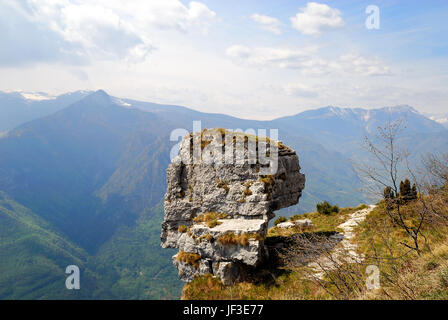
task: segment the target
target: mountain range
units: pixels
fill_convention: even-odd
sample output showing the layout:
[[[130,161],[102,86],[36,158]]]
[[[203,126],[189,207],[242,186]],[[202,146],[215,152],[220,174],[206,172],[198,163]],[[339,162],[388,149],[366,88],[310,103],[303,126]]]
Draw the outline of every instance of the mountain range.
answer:
[[[172,129],[183,128],[191,131],[193,120],[201,120],[203,128],[220,127],[231,129],[279,129],[279,139],[297,151],[302,169],[307,178],[305,192],[298,205],[280,213],[286,215],[312,211],[317,203],[326,200],[341,206],[355,206],[369,199],[362,191],[362,184],[353,167],[353,160],[362,161],[367,156],[361,145],[365,135],[375,133],[376,127],[397,119],[405,119],[406,129],[400,140],[409,150],[416,161],[424,153],[448,150],[448,130],[441,124],[428,118],[409,106],[390,107],[372,110],[326,107],[268,121],[245,120],[221,114],[199,112],[182,106],[166,105],[113,97],[100,90],[95,92],[81,91],[54,97],[43,94],[0,93],[0,189],[0,298],[7,299],[63,298],[70,299],[132,299],[179,298],[182,286],[171,263],[172,251],[160,248],[160,224],[163,216],[162,199],[166,188],[165,170],[169,162],[169,153],[175,143],[169,139]],[[82,272],[81,291],[65,290],[65,266],[77,264]]]

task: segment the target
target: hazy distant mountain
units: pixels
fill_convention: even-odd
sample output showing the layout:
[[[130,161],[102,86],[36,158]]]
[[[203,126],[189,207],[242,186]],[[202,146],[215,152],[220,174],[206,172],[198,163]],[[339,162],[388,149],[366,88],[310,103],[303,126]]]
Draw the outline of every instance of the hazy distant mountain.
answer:
[[[27,123],[10,131],[7,136],[0,140],[0,167],[3,171],[0,175],[0,188],[15,199],[50,221],[82,245],[92,248],[101,243],[112,233],[115,227],[134,220],[144,203],[153,206],[160,202],[162,193],[148,203],[149,196],[139,198],[135,208],[126,207],[126,212],[118,213],[119,208],[114,204],[115,217],[110,213],[109,203],[126,191],[111,186],[119,183],[113,180],[117,170],[127,170],[145,151],[145,147],[152,146],[151,153],[157,155],[157,149],[165,147],[163,143],[153,145],[159,138],[168,136],[169,130],[156,115],[135,109],[127,109],[117,105],[104,91],[98,91],[64,109],[44,118]],[[163,173],[164,167],[160,167],[160,178],[156,181],[153,176],[146,176],[140,172],[131,179],[146,179],[143,183],[160,185],[163,181]],[[129,174],[125,178],[127,188],[135,188],[141,190],[135,181],[131,183]],[[100,222],[104,230],[92,230]],[[169,160],[165,157],[165,165]]]
[[[273,121],[280,127],[285,127],[290,130],[295,130],[299,134],[307,136],[313,139],[328,148],[341,152],[350,158],[354,153],[359,151],[359,144],[365,135],[374,134],[378,126],[384,126],[386,123],[401,119],[406,127],[406,133],[420,133],[424,134],[441,132],[446,129],[440,124],[426,117],[410,106],[396,106],[370,110],[357,108],[355,109],[348,108],[328,107],[306,111],[293,116],[280,118]]]
[[[287,215],[313,210],[317,202],[328,200],[341,206],[353,206],[367,200],[361,191],[361,184],[349,160],[353,155],[357,155],[363,136],[387,121],[402,118],[407,118],[408,130],[402,141],[412,146],[415,153],[448,149],[448,131],[438,123],[423,116],[410,107],[401,107],[370,110],[328,107],[270,121],[251,121],[220,114],[207,114],[179,106],[170,106],[113,97],[101,90],[87,95],[82,92],[61,96],[40,104],[28,103],[25,98],[12,94],[6,96],[8,110],[27,110],[24,105],[40,106],[49,113],[52,107],[55,113],[19,125],[0,138],[0,221],[1,248],[15,242],[15,251],[3,251],[0,266],[0,289],[4,283],[9,289],[0,291],[0,298],[17,297],[52,297],[64,286],[65,277],[60,270],[71,260],[81,265],[89,276],[84,298],[142,298],[179,297],[181,285],[171,265],[171,252],[160,248],[160,225],[163,214],[161,205],[165,188],[165,170],[169,162],[169,152],[175,142],[169,142],[169,133],[177,127],[192,130],[192,120],[201,120],[203,127],[279,129],[279,138],[297,151],[302,169],[308,178],[299,206],[282,213]],[[18,277],[28,272],[29,278],[18,287],[11,288]],[[23,268],[14,273],[13,263],[22,263]],[[57,277],[41,271],[47,267],[57,273]],[[48,247],[56,240],[61,246]],[[37,290],[33,283],[44,283]],[[29,260],[19,253],[26,252]],[[73,256],[67,255],[67,251],[73,251]]]
[[[433,120],[442,125],[446,128],[448,128],[448,113],[443,113],[433,114],[429,113],[431,114],[425,114],[429,119]]]
[[[91,93],[90,91],[80,91],[64,94],[56,97],[50,96],[44,93],[34,93],[16,92],[6,93],[0,91],[0,132],[9,130],[24,123],[50,114],[62,109],[79,100]]]

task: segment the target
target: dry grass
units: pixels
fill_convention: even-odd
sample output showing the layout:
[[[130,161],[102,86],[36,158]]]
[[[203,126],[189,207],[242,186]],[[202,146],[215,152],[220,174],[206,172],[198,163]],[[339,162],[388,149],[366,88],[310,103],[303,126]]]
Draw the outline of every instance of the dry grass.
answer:
[[[274,175],[265,175],[267,176],[263,176],[258,179],[258,181],[262,182],[266,185],[271,187],[275,184],[275,180],[273,176]]]
[[[222,244],[223,245],[237,245],[246,246],[248,245],[250,240],[255,240],[260,241],[264,240],[263,236],[257,233],[244,233],[236,235],[236,234],[232,232],[225,233],[227,234],[222,235],[218,238],[218,242]]]
[[[379,266],[381,274],[381,289],[373,295],[368,295],[364,298],[387,299],[448,299],[448,228],[447,224],[436,221],[427,221],[423,226],[421,243],[422,253],[419,257],[414,251],[408,249],[402,243],[409,242],[409,236],[401,229],[392,224],[386,213],[385,203],[380,203],[377,207],[356,230],[357,235],[355,239],[368,262]],[[412,225],[417,219],[416,214],[417,210],[421,210],[422,202],[416,201],[402,207],[407,224]],[[448,214],[446,206],[439,211]],[[425,199],[432,202],[432,198]]]
[[[278,277],[274,283],[255,283],[243,282],[230,286],[226,286],[218,279],[209,274],[195,278],[191,283],[187,284],[184,288],[182,296],[182,300],[264,300],[299,300],[322,299],[330,299],[331,297],[318,285],[312,281],[305,278],[301,271],[286,273]]]
[[[267,176],[262,176],[257,180],[260,182],[264,183],[264,193],[267,194],[269,200],[271,197],[273,187],[275,184],[275,179],[273,175],[265,175]]]
[[[207,242],[211,242],[213,238],[213,236],[212,235],[207,233],[207,234],[200,236],[197,241],[198,243],[202,241],[202,240],[206,240]]]
[[[244,197],[248,196],[252,195],[252,190],[251,192],[250,188],[252,184],[252,182],[248,181],[250,182],[246,182],[245,187],[245,189],[243,191],[243,197],[246,198]]]
[[[228,186],[228,182],[227,180],[223,181],[219,179],[216,179],[218,188],[223,188],[226,192],[227,193],[229,192],[230,188]]]
[[[448,300],[448,219],[443,217],[448,217],[448,191],[442,194],[432,195],[425,198],[426,202],[436,214],[429,215],[422,229],[421,256],[401,244],[409,240],[409,236],[388,218],[383,202],[379,204],[354,231],[356,236],[352,239],[358,246],[358,251],[363,254],[365,259],[362,263],[345,263],[338,269],[330,271],[321,281],[309,277],[309,269],[303,266],[291,267],[274,267],[275,281],[243,282],[230,286],[224,286],[219,280],[209,275],[197,278],[185,287],[183,294],[183,299],[326,299],[435,299]],[[337,226],[347,220],[350,214],[366,207],[361,206],[356,208],[345,208],[336,214],[324,215],[316,212],[292,217],[291,220],[306,218],[312,219],[314,226],[313,232],[328,231],[337,231]],[[370,291],[365,288],[365,280],[368,276],[365,272],[366,265],[377,265],[380,271],[380,289]],[[422,210],[423,202],[415,201],[403,207],[404,216],[408,224],[412,226],[418,219],[417,211]],[[286,237],[302,231],[293,228],[280,230],[274,227],[269,230],[268,236]],[[239,243],[240,239],[234,235],[230,234],[221,240],[227,244]],[[342,287],[355,289],[342,290]],[[246,244],[247,239],[241,241]]]
[[[180,233],[184,233],[188,231],[188,227],[184,225],[180,225],[179,227],[178,225],[178,232]]]
[[[209,228],[213,228],[216,226],[221,224],[222,223],[217,220],[221,219],[225,219],[228,215],[224,213],[210,212],[206,212],[208,213],[198,215],[198,216],[194,218],[194,222],[199,223],[205,223]]]
[[[197,269],[199,266],[199,261],[201,258],[202,257],[198,254],[194,253],[189,253],[182,251],[180,251],[177,255],[177,260],[181,262],[185,263],[192,266]]]

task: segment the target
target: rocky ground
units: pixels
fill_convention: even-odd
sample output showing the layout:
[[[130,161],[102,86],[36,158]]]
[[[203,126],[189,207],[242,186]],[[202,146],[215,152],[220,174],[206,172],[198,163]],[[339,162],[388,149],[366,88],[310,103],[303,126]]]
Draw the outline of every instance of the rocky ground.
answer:
[[[368,208],[362,209],[350,214],[349,218],[345,222],[338,225],[337,229],[342,231],[331,236],[328,238],[338,244],[327,254],[323,254],[315,261],[308,264],[310,268],[314,269],[316,273],[316,277],[321,278],[324,276],[326,271],[336,268],[338,264],[356,262],[362,262],[363,258],[364,257],[357,252],[357,245],[350,240],[354,237],[354,229],[358,226],[360,222],[364,221],[366,217],[376,206],[371,204]]]

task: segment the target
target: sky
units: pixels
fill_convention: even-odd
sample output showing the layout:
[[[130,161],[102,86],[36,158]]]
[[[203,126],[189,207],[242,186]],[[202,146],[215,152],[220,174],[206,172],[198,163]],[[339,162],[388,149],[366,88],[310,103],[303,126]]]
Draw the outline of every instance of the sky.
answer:
[[[223,113],[243,118],[265,120],[298,113],[308,109],[328,106],[373,108],[408,104],[425,113],[448,113],[448,5],[448,1],[357,1],[353,0],[329,1],[204,0],[200,1],[152,0],[1,0],[0,5],[0,91],[40,91],[55,95],[71,91],[103,89],[113,96],[161,103],[182,105],[204,112]]]

